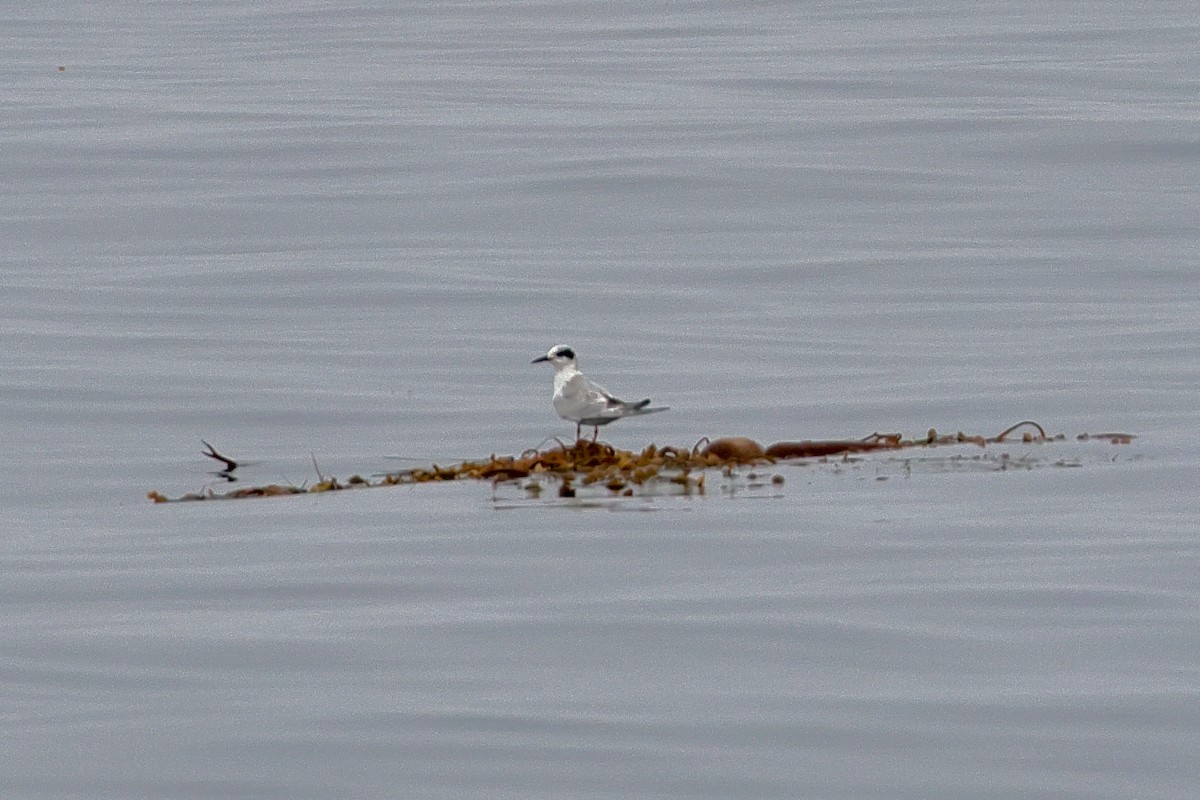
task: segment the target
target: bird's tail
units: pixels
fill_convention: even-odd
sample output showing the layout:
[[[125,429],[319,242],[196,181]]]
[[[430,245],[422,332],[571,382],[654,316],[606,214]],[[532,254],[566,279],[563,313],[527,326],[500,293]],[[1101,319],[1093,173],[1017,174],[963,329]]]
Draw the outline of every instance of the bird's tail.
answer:
[[[626,406],[627,413],[630,415],[642,415],[660,411],[669,410],[669,407],[649,407],[651,400],[648,398],[636,403],[627,403]]]
[[[604,415],[579,420],[579,424],[585,426],[599,426],[608,424],[624,417],[637,416],[668,410],[668,407],[648,407],[650,400],[646,399],[639,402],[622,402],[618,405],[611,407]]]

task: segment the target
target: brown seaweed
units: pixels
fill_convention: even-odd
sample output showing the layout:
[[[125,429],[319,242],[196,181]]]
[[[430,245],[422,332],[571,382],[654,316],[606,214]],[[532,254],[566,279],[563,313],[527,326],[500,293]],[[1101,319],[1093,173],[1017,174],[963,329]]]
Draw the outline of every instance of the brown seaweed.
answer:
[[[516,456],[496,456],[444,466],[436,464],[385,474],[373,480],[355,475],[345,482],[323,475],[313,458],[319,481],[310,486],[271,485],[243,488],[222,493],[211,490],[171,498],[155,490],[146,495],[155,502],[271,497],[352,489],[464,480],[486,481],[496,484],[530,479],[525,488],[536,496],[541,490],[540,478],[557,480],[561,497],[573,497],[580,487],[601,486],[616,495],[629,495],[649,482],[667,482],[680,486],[685,493],[704,493],[706,470],[719,469],[729,476],[736,467],[802,459],[824,459],[872,452],[969,444],[980,447],[1008,442],[1011,435],[1023,428],[1022,443],[1040,443],[1065,440],[1065,435],[1049,436],[1040,424],[1026,419],[991,437],[959,433],[943,435],[931,428],[925,436],[907,439],[898,434],[873,433],[860,439],[779,441],[766,447],[747,437],[702,438],[690,449],[650,444],[639,452],[618,449],[604,442],[580,439],[570,446],[556,440],[557,447],[527,450]],[[1127,445],[1135,437],[1131,434],[1105,433],[1078,435],[1077,440],[1097,439]],[[209,450],[203,454],[227,464],[230,472],[238,465],[204,442]],[[780,475],[773,482],[783,483]]]

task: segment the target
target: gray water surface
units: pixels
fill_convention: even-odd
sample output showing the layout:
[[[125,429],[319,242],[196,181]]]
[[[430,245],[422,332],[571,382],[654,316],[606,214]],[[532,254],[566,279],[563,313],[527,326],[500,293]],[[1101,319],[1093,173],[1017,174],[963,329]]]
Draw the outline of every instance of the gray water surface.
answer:
[[[0,792],[19,798],[626,798],[1189,798],[1200,781],[1200,579],[1196,388],[1200,380],[1200,94],[1199,25],[1188,3],[1101,4],[570,3],[254,4],[231,0],[206,4],[68,3],[8,12],[0,68],[0,442],[9,473],[0,484]],[[850,462],[775,465],[763,477],[711,475],[705,496],[567,499],[475,484],[430,485],[257,501],[153,506],[144,494],[230,489],[199,453],[201,437],[247,463],[240,484],[304,482],[522,451],[573,431],[551,411],[549,370],[528,361],[559,341],[575,346],[588,373],[622,396],[649,397],[673,410],[605,428],[605,439],[630,450],[740,433],[763,441],[960,431],[989,434],[1034,418],[1065,441],[1005,448],[1009,463],[968,446]],[[1074,438],[1108,430],[1139,435],[1129,446]]]

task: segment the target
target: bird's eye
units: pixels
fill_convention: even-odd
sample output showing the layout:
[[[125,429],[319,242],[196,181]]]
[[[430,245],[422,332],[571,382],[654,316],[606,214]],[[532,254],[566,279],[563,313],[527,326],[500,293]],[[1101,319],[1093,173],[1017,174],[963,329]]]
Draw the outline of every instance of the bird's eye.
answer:
[[[575,355],[574,351],[570,348],[561,348],[557,353],[558,356],[570,359],[574,359]]]

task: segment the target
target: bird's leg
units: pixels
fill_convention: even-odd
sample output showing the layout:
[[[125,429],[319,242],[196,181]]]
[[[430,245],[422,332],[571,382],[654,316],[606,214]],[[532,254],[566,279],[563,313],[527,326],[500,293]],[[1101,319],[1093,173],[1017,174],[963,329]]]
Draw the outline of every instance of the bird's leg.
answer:
[[[577,428],[576,439],[578,442],[581,438],[581,424],[583,423],[577,423]]]
[[[594,426],[594,430],[592,442],[596,442],[598,435],[598,430],[599,426]]]

